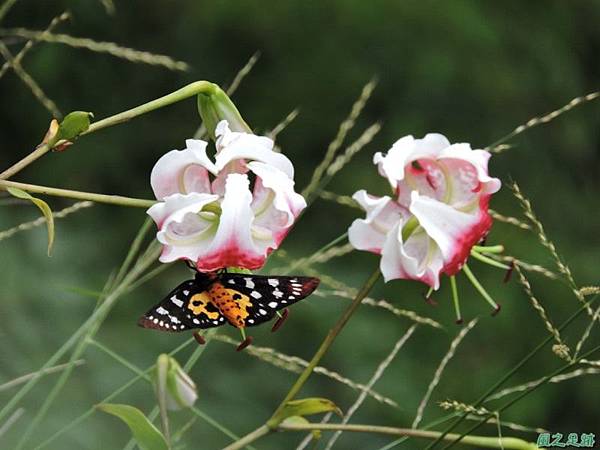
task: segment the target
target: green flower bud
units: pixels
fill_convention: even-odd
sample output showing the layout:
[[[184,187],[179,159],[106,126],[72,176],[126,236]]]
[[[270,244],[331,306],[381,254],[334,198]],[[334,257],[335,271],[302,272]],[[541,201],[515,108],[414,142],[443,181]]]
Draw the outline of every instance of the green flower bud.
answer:
[[[215,129],[217,124],[222,120],[227,120],[231,131],[240,132],[252,133],[251,129],[244,120],[236,107],[224,91],[215,84],[213,89],[208,92],[199,94],[197,99],[198,103],[198,108],[200,115],[210,137],[215,141]]]
[[[198,396],[196,386],[192,379],[186,374],[175,359],[165,354],[161,354],[158,359],[155,377],[155,386],[159,400],[164,399],[167,409],[172,410],[178,410],[193,406]]]

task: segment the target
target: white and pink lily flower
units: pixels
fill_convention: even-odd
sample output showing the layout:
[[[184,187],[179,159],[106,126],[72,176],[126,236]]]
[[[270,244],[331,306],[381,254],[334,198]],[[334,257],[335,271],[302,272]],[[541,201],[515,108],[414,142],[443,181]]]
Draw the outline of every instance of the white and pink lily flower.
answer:
[[[211,271],[227,267],[260,268],[271,251],[279,246],[301,211],[306,207],[305,199],[294,191],[294,169],[290,160],[282,154],[273,151],[274,144],[271,139],[249,133],[230,131],[227,121],[221,121],[216,128],[216,155],[213,162],[207,155],[207,141],[188,139],[184,151],[172,150],[159,159],[151,172],[151,185],[159,202],[147,211],[159,227],[157,238],[163,246],[160,262],[169,262],[182,259],[192,261],[200,271]]]
[[[375,197],[368,194],[363,190],[356,192],[353,197],[367,213],[365,218],[355,220],[349,230],[349,241],[356,249],[369,251],[381,255],[380,268],[386,282],[393,279],[410,279],[422,281],[435,290],[439,289],[441,273],[452,276],[462,269],[473,247],[487,235],[492,223],[488,208],[490,196],[501,188],[500,180],[489,177],[487,167],[490,154],[483,150],[473,150],[467,143],[451,144],[442,134],[427,134],[422,140],[407,136],[399,139],[386,154],[376,153],[373,160],[382,176],[388,179],[393,191],[393,196]]]

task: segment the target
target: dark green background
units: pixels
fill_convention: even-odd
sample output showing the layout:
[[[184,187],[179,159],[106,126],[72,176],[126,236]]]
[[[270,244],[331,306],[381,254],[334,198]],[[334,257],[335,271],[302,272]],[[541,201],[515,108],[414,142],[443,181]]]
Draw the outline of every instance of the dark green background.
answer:
[[[102,118],[163,95],[197,79],[205,79],[226,85],[254,52],[261,51],[260,61],[233,98],[246,120],[258,131],[270,129],[297,106],[301,114],[277,140],[296,166],[296,185],[302,189],[363,85],[374,75],[380,83],[349,139],[377,120],[383,123],[381,134],[334,179],[329,189],[344,195],[363,187],[382,195],[387,187],[370,162],[374,151],[386,151],[399,136],[437,131],[456,141],[484,147],[528,120],[598,88],[600,3],[591,1],[332,1],[328,2],[116,1],[116,15],[108,16],[99,1],[59,2],[22,0],[15,5],[0,26],[44,29],[51,18],[68,8],[74,19],[59,31],[172,56],[189,63],[193,69],[183,74],[55,44],[37,44],[22,64],[63,111],[88,110]],[[144,217],[143,210],[99,205],[57,223],[57,238],[52,258],[45,257],[45,232],[41,227],[0,243],[0,383],[39,368],[93,310],[93,300],[73,293],[71,287],[99,290],[114,267],[118,265]],[[491,172],[505,181],[519,182],[580,285],[598,284],[600,164],[599,105],[593,102],[514,139],[515,148],[492,159]],[[150,199],[149,172],[162,153],[182,146],[200,124],[193,100],[189,100],[84,138],[65,153],[48,155],[13,178],[17,181]],[[503,286],[500,272],[473,262],[472,267],[504,309],[495,319],[463,277],[459,278],[465,317],[483,316],[477,328],[467,337],[432,396],[424,421],[442,415],[436,403],[447,398],[472,402],[546,335],[544,325],[515,281]],[[396,281],[377,287],[374,296],[434,318],[446,326],[447,332],[421,326],[375,388],[400,404],[398,411],[368,399],[352,422],[409,427],[435,369],[456,332],[447,281],[436,297],[440,305],[433,309],[422,302],[423,286],[413,282]],[[247,433],[265,420],[296,377],[217,343],[210,345],[192,373],[201,391],[198,406],[239,434]],[[544,387],[503,414],[502,419],[563,432],[598,432],[598,379],[585,377]],[[159,354],[176,346],[183,338],[149,332],[135,327],[136,317],[188,274],[183,267],[174,267],[119,302],[97,337],[142,368],[151,364]],[[358,382],[365,382],[410,324],[378,309],[362,307],[322,363]],[[91,347],[85,354],[86,365],[77,369],[31,442],[41,441],[129,379],[133,374]],[[51,117],[11,71],[0,80],[0,125],[2,169],[22,158],[40,141]],[[315,297],[294,308],[290,322],[275,336],[266,329],[255,330],[256,343],[309,359],[343,307],[341,300]],[[294,258],[307,255],[343,232],[360,212],[320,200],[310,208],[283,246]],[[111,417],[98,413],[49,448],[98,449],[121,448],[129,437],[124,426]],[[505,244],[509,253],[553,268],[551,258],[532,234],[497,222],[488,242]],[[534,291],[557,324],[578,308],[575,298],[564,285],[531,275]],[[374,254],[351,254],[318,268],[357,288],[378,263]],[[57,379],[51,375],[23,401],[26,412],[0,445],[10,449]],[[346,410],[358,394],[315,374],[302,394],[329,397]],[[225,445],[228,438],[199,421],[185,438],[189,448],[210,449]],[[558,367],[561,362],[548,348],[511,380],[511,384],[535,379]],[[38,211],[28,206],[1,206],[0,230],[37,217]],[[117,400],[148,410],[154,405],[152,390],[141,383]],[[336,448],[380,448],[389,438],[357,435],[341,437]],[[506,187],[493,198],[492,207],[506,214],[520,215],[519,206]],[[292,449],[300,435],[279,435],[258,442],[259,449]],[[573,345],[587,322],[577,321],[564,336]],[[48,200],[55,211],[71,202],[53,198]],[[16,54],[22,44],[8,39],[9,48]],[[424,442],[408,441],[403,448],[421,448]],[[178,413],[176,423],[186,421],[186,413]],[[0,393],[3,404],[13,391]],[[588,343],[598,343],[597,332]]]

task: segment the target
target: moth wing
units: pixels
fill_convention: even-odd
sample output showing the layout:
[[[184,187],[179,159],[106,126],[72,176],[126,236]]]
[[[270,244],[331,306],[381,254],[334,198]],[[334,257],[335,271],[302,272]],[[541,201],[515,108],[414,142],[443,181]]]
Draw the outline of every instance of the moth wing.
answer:
[[[245,326],[254,326],[270,320],[275,316],[276,312],[309,296],[319,285],[320,280],[314,277],[286,276],[269,276],[227,273],[220,276],[220,282],[226,290],[231,291],[232,298],[243,308],[242,319]],[[238,293],[239,299],[234,295]]]
[[[203,329],[221,326],[226,323],[226,319],[214,305],[210,302],[210,298],[206,291],[193,280],[189,280],[182,283],[173,290],[160,302],[145,313],[138,321],[138,325],[144,328],[155,329],[168,332],[180,332],[198,328]]]

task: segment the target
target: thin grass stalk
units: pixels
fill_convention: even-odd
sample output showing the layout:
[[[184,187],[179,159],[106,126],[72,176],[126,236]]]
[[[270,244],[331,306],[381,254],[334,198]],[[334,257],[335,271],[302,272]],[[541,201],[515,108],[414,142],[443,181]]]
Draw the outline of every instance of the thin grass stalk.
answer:
[[[23,28],[2,28],[0,31],[0,36],[4,37],[9,36],[16,36],[36,41],[62,44],[76,48],[81,48],[100,53],[104,53],[135,63],[142,63],[150,65],[160,66],[175,71],[187,71],[191,67],[185,62],[175,60],[168,56],[133,49],[121,46],[111,42],[96,41],[91,39],[75,37],[65,34],[52,33],[43,31],[31,30]]]
[[[525,215],[533,225],[539,240],[542,245],[548,249],[554,259],[560,273],[562,273],[567,280],[575,296],[580,303],[585,304],[585,298],[580,292],[569,267],[564,263],[559,255],[553,242],[548,239],[543,226],[541,222],[534,213],[531,203],[522,193],[517,183],[513,182],[511,186],[514,195],[520,203]],[[593,316],[593,312],[591,308],[587,306],[586,311],[588,315]]]
[[[53,117],[58,119],[62,118],[62,114],[54,101],[49,98],[35,80],[24,69],[18,60],[16,60],[6,45],[0,40],[0,52],[5,59],[9,63],[13,70],[28,88],[41,105],[48,110]]]
[[[322,161],[315,170],[307,187],[302,191],[302,195],[307,199],[317,187],[322,177],[334,158],[338,149],[341,147],[348,133],[354,126],[359,116],[371,95],[376,85],[376,81],[371,79],[363,88],[360,95],[353,105],[349,115],[340,125],[336,135],[329,145]]]
[[[56,17],[52,19],[52,20],[44,32],[50,32],[58,25],[62,22],[70,19],[70,15],[68,12],[64,12]],[[34,45],[35,42],[33,40],[29,40],[14,58],[14,63],[20,64],[25,56]],[[11,61],[6,61],[0,69],[0,79],[8,70],[11,66]]]
[[[16,0],[5,0],[0,7],[0,22],[8,12],[16,2]]]
[[[519,266],[515,264],[515,269],[519,277],[520,283],[523,287],[534,308],[538,313],[549,333],[553,336],[556,343],[553,347],[553,352],[563,359],[570,359],[570,349],[564,342],[561,337],[560,333],[552,323],[547,314],[545,309],[534,295],[531,285]]]
[[[551,334],[544,339],[512,368],[506,373],[477,399],[473,404],[474,407],[478,407],[493,394],[522,367],[553,339]],[[590,304],[598,298],[598,296],[596,296],[583,305],[557,328],[560,333],[562,331],[568,326],[577,318],[581,315]],[[443,431],[439,439],[432,443],[427,448],[427,450],[432,448],[444,438],[444,436],[454,429],[466,418],[467,413],[464,413],[459,417]]]
[[[308,366],[308,361],[298,357],[285,354],[272,348],[253,345],[245,349],[248,354],[281,369],[300,374],[304,368]],[[316,366],[313,372],[329,378],[352,389],[360,392],[366,389],[367,395],[379,402],[395,408],[399,408],[399,406],[395,401],[360,383],[354,381],[322,366]],[[240,345],[238,342],[228,336],[216,334],[209,338],[234,346]]]
[[[366,385],[357,399],[347,411],[343,418],[341,424],[346,425],[359,408],[367,397],[367,391],[372,388],[381,377],[387,368],[395,358],[398,353],[414,332],[418,325],[414,323],[407,331],[395,344],[392,350],[379,365],[371,378]],[[343,431],[341,430],[335,432],[326,445],[325,450],[330,450],[341,435]]]
[[[66,383],[74,367],[73,363],[84,351],[88,344],[88,340],[93,337],[112,308],[124,292],[126,286],[132,282],[151,265],[158,256],[160,252],[159,246],[154,242],[149,246],[153,250],[148,254],[142,256],[131,270],[106,298],[101,302],[95,313],[102,311],[85,331],[84,337],[80,341],[73,352],[69,361],[71,366],[61,373],[61,375],[25,431],[17,445],[15,450],[21,450],[33,432],[41,422],[54,401]],[[135,249],[131,247],[130,252]]]
[[[422,419],[425,408],[433,391],[438,384],[445,369],[450,360],[452,359],[458,347],[467,334],[472,330],[477,323],[478,319],[473,319],[468,323],[466,327],[463,327],[451,343],[448,351],[442,359],[428,387],[426,392],[421,401],[418,407],[417,412],[412,424],[412,428],[417,428]]]
[[[592,368],[579,368],[579,369],[552,377],[547,381],[550,383],[557,383],[580,377],[586,375],[600,375],[600,369]],[[531,387],[536,385],[544,379],[540,378],[535,380],[522,384],[504,389],[488,397],[486,402],[488,402],[499,399],[511,394],[524,391]]]
[[[588,325],[584,331],[581,337],[576,346],[575,353],[575,357],[578,355],[587,339],[588,339],[591,333],[593,327],[596,321],[600,320],[600,307],[598,307]]]
[[[580,357],[560,367],[548,375],[542,378],[538,384],[532,386],[509,401],[499,408],[493,413],[498,414],[505,410],[549,381],[553,377],[560,374],[579,363],[583,359],[600,350],[600,345],[590,350]],[[476,430],[489,419],[489,415],[487,415],[473,426],[462,433],[449,444],[442,449],[446,450],[452,447],[457,443],[464,442],[464,438],[471,433]]]
[[[97,410],[94,405],[85,412],[71,421],[71,422],[56,432],[47,439],[34,448],[34,450],[41,450],[65,433],[81,423],[94,414]],[[138,375],[134,377],[100,401],[97,403],[108,403],[139,381],[143,379],[143,376]],[[191,338],[169,353],[170,357],[175,355],[188,346],[196,342],[195,339]],[[155,367],[155,363],[143,371],[147,376]]]
[[[17,226],[11,228],[4,231],[0,232],[0,241],[7,239],[20,232],[29,230],[46,224],[46,220],[44,216],[29,222],[22,223]],[[87,201],[82,201],[74,204],[57,212],[52,213],[54,219],[61,219],[80,210],[93,206],[93,202]]]
[[[596,99],[600,97],[600,92],[593,92],[586,95],[574,98],[562,107],[542,116],[532,118],[524,124],[517,127],[511,132],[486,147],[486,150],[494,153],[502,151],[505,149],[497,149],[500,145],[518,135],[530,129],[539,125],[546,124],[555,119],[564,113],[569,111],[578,106]]]
[[[6,421],[5,423],[0,426],[0,437],[8,431],[18,420],[24,413],[25,412],[24,408],[20,408],[13,412],[13,413]]]
[[[45,370],[33,372],[16,378],[0,385],[0,392],[10,389],[26,382],[37,376],[42,375],[47,375],[59,372],[71,366],[68,364],[61,364],[56,366],[45,369]],[[80,359],[73,362],[73,366],[80,366],[84,364],[86,360]]]

